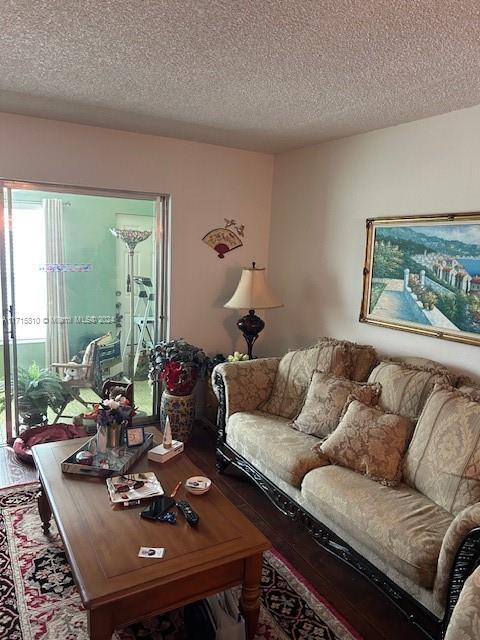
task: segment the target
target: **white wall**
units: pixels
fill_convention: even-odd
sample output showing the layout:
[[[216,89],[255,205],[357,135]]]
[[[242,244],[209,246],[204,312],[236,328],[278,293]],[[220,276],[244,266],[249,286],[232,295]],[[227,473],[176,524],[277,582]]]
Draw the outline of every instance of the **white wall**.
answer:
[[[359,323],[365,239],[365,218],[378,216],[454,212],[480,211],[480,106],[281,154],[275,159],[269,279],[285,302],[285,308],[269,312],[265,348],[271,353],[282,353],[286,348],[307,344],[320,334],[372,344],[382,353],[394,355],[417,355],[435,359],[460,370],[480,376],[480,348]]]
[[[273,156],[198,143],[7,114],[0,114],[0,177],[27,181],[38,181],[101,188],[124,189],[172,194],[172,272],[171,333],[173,337],[182,336],[211,353],[221,351],[229,353],[235,348],[244,348],[244,341],[235,325],[240,313],[222,308],[223,303],[230,297],[239,279],[241,267],[256,259],[259,267],[267,263],[273,164]],[[222,261],[201,239],[212,228],[224,226],[224,218],[233,218],[245,225],[244,246],[231,252]]]

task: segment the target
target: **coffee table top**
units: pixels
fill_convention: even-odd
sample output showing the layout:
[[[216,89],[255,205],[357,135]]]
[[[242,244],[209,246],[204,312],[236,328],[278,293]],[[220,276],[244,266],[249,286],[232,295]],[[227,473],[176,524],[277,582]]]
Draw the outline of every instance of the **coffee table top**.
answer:
[[[197,527],[190,527],[179,513],[175,525],[144,520],[138,516],[146,504],[136,507],[113,507],[108,496],[105,480],[62,473],[60,463],[79,448],[86,438],[38,445],[33,448],[33,455],[82,597],[84,604],[90,606],[109,601],[114,596],[144,591],[146,587],[194,576],[200,572],[265,551],[271,547],[267,538],[213,485],[205,495],[197,496],[187,493],[182,484],[176,496],[177,500],[186,498],[201,518]],[[163,464],[149,461],[145,454],[129,472],[155,471],[167,496],[178,482],[202,473],[191,461],[185,452]],[[164,559],[137,558],[140,546],[163,547],[167,550]]]

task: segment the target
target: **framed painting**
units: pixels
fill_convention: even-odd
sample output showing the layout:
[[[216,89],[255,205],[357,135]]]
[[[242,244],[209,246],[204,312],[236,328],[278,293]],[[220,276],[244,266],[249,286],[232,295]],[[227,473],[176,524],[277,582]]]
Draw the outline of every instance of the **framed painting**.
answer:
[[[367,234],[362,303],[359,321],[476,345],[480,345],[480,213],[462,213],[390,218],[373,218],[366,221]]]

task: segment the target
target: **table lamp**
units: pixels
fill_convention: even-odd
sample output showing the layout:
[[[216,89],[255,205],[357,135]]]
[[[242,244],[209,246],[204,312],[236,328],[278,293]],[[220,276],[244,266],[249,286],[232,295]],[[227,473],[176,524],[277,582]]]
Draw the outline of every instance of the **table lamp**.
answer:
[[[283,306],[282,303],[269,288],[265,278],[265,268],[256,268],[254,261],[251,268],[243,268],[240,280],[234,294],[224,307],[235,309],[249,309],[248,314],[244,316],[237,321],[237,325],[243,334],[247,344],[249,358],[252,359],[252,349],[254,344],[265,325],[264,321],[255,314],[255,309],[264,309],[277,308]]]

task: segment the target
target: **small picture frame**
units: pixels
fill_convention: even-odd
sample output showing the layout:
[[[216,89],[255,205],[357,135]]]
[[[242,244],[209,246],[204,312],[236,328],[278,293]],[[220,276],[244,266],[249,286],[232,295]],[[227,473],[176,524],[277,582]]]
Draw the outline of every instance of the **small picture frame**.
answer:
[[[144,426],[132,426],[128,427],[126,432],[127,444],[128,447],[134,447],[141,446],[144,442],[145,437]]]

